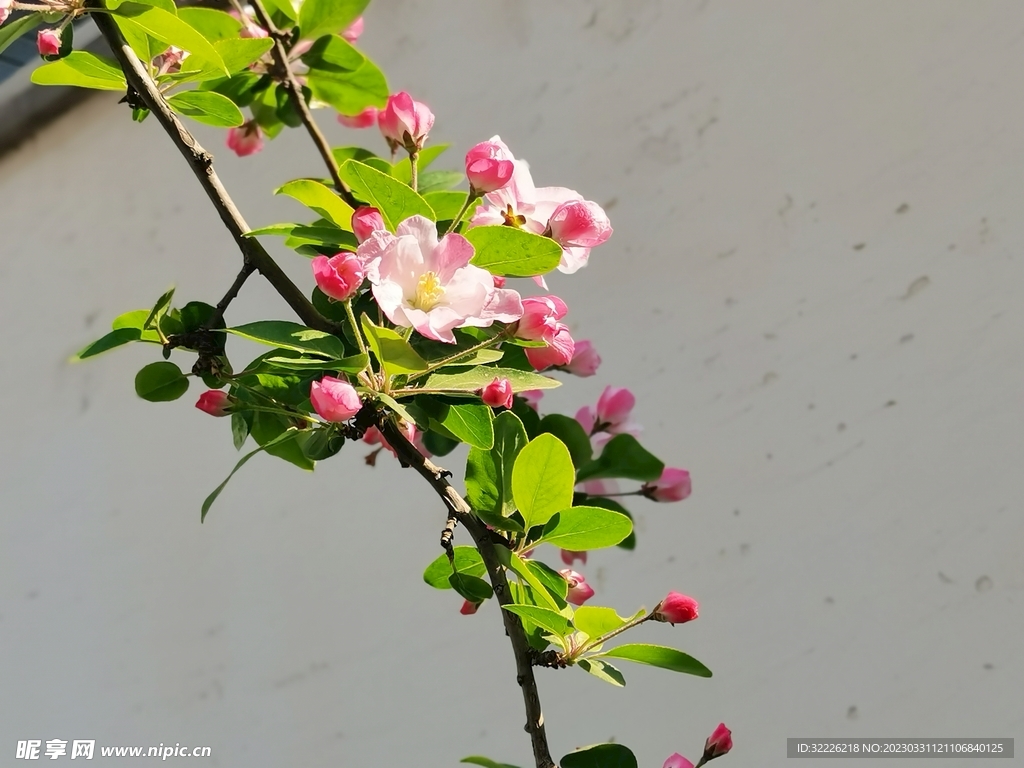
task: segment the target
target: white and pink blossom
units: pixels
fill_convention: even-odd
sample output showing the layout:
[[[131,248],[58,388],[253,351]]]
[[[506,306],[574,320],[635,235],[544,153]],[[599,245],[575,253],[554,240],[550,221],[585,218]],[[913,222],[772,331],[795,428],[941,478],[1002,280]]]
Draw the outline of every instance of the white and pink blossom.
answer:
[[[571,603],[578,606],[583,604],[596,593],[582,575],[570,569],[562,569],[559,572],[567,582],[568,588],[568,592],[566,598],[567,602]]]

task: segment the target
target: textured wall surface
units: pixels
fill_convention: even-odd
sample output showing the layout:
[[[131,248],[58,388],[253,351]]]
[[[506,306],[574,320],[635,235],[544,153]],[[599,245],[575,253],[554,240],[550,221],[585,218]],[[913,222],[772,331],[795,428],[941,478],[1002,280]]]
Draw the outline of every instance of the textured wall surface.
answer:
[[[1024,173],[1024,6],[984,0],[516,2],[381,0],[370,10],[363,45],[400,87],[429,102],[438,116],[434,137],[454,142],[450,166],[470,144],[498,132],[533,168],[538,183],[571,186],[608,207],[616,232],[583,272],[550,281],[567,300],[576,337],[593,339],[606,360],[598,377],[577,382],[546,401],[573,411],[610,383],[635,388],[650,448],[694,474],[695,494],[681,505],[636,504],[640,549],[597,552],[586,569],[600,600],[625,612],[677,588],[702,600],[699,622],[642,628],[636,639],[677,644],[714,668],[711,681],[629,667],[622,691],[572,669],[540,675],[554,753],[612,737],[634,747],[644,766],[657,766],[674,750],[695,758],[705,736],[722,719],[735,730],[733,765],[783,765],[786,736],[1024,736],[1022,724],[1024,369]],[[181,297],[216,300],[239,266],[232,243],[154,120],[136,126],[107,93],[81,105],[0,162],[0,345],[0,754],[8,765],[18,738],[96,739],[100,744],[210,744],[215,766],[449,765],[474,752],[526,766],[530,756],[512,667],[493,604],[474,617],[458,616],[459,599],[421,584],[421,568],[434,557],[443,512],[418,479],[387,459],[368,469],[357,446],[308,475],[270,458],[251,461],[200,527],[199,504],[236,461],[226,425],[194,410],[189,403],[146,405],[132,393],[133,371],[154,358],[152,348],[132,348],[74,367],[66,359],[122,311],[147,305],[175,280]],[[253,226],[287,219],[301,210],[269,189],[295,175],[319,173],[315,152],[295,131],[246,161],[229,156],[217,132],[198,130]],[[229,312],[237,324],[281,303],[254,280]],[[277,250],[295,279],[311,285],[305,260]],[[334,143],[380,140],[328,126]]]

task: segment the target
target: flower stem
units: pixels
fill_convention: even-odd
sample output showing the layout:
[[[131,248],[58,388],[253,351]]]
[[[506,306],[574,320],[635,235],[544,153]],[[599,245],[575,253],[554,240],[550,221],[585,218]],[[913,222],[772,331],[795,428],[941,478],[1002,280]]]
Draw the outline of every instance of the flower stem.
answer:
[[[471,191],[467,197],[466,201],[462,208],[451,224],[445,234],[451,234],[458,226],[471,205],[482,196],[478,193]]]
[[[608,640],[653,618],[653,611],[639,618],[628,622],[616,629],[583,645],[570,656],[566,661],[574,661],[581,655],[588,650],[602,644]]]
[[[413,191],[418,193],[418,168],[419,150],[417,149],[409,152],[410,166],[410,186]]]
[[[475,353],[493,346],[503,340],[507,332],[507,330],[500,333],[473,346],[461,351],[430,365],[424,370],[409,376],[406,383],[408,383],[425,376],[438,369],[445,366],[450,365],[459,360],[470,356]]]

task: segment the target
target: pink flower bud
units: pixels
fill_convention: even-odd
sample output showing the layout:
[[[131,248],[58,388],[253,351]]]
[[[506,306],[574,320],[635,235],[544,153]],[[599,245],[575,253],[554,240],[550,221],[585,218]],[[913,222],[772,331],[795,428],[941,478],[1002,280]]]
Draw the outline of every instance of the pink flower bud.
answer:
[[[311,386],[310,399],[315,411],[325,420],[331,422],[343,422],[355,416],[361,409],[361,402],[358,394],[353,386],[347,381],[328,376],[324,376],[321,381],[314,381]]]
[[[507,378],[496,378],[481,390],[481,398],[484,403],[491,407],[498,407],[511,408],[513,401],[513,391],[512,386]]]
[[[547,347],[541,348],[536,347],[524,349],[526,357],[535,370],[541,371],[549,367],[566,365],[572,360],[575,343],[566,326],[560,324],[559,328]]]
[[[560,555],[562,562],[571,567],[578,558],[584,566],[587,561],[587,551],[573,551],[562,549]]]
[[[14,0],[0,0],[0,24],[3,24],[12,13]]]
[[[255,120],[249,120],[241,126],[229,129],[226,143],[228,148],[235,152],[238,156],[243,157],[259,152],[263,147],[263,140],[261,131]]]
[[[490,140],[479,143],[469,150],[465,159],[466,174],[470,184],[471,194],[482,195],[505,187],[511,179],[514,171],[514,159],[507,147],[497,135]]]
[[[569,364],[564,367],[566,371],[581,377],[586,377],[594,375],[597,371],[601,363],[601,358],[589,340],[576,341],[572,359]]]
[[[361,244],[368,239],[373,232],[378,231],[386,231],[386,227],[381,214],[379,210],[372,207],[363,206],[356,209],[351,216],[353,231],[357,240]]]
[[[528,390],[519,392],[518,396],[523,399],[530,408],[537,412],[539,408],[539,402],[544,396],[544,391],[538,389],[536,390]]]
[[[356,115],[349,116],[340,114],[338,116],[338,122],[347,127],[358,129],[367,128],[376,125],[378,117],[378,109],[371,106]]]
[[[559,205],[552,214],[548,222],[548,229],[552,238],[565,248],[591,248],[606,242],[612,233],[612,229],[608,218],[604,211],[596,202],[580,200],[570,200]]]
[[[691,495],[692,488],[690,474],[687,470],[678,468],[665,468],[658,480],[644,484],[641,489],[641,493],[646,497],[658,502],[674,502],[683,500]]]
[[[228,393],[220,390],[209,390],[201,394],[196,404],[197,408],[215,417],[222,417],[229,415],[229,407],[231,403],[231,399]]]
[[[678,753],[673,753],[664,763],[663,768],[694,768],[693,763]]]
[[[338,301],[345,301],[353,297],[363,282],[365,275],[363,264],[355,253],[343,252],[329,258],[321,254],[313,258],[311,264],[316,284],[325,295]]]
[[[411,152],[423,147],[435,119],[433,114],[425,104],[414,101],[407,92],[400,92],[389,97],[387,105],[378,115],[378,125],[382,134],[392,148],[404,147]]]
[[[582,605],[591,597],[595,594],[593,588],[588,585],[582,575],[570,569],[564,569],[558,572],[566,579],[568,586],[568,591],[566,600],[575,605]]]
[[[636,401],[632,392],[627,388],[620,388],[607,386],[599,398],[595,412],[597,421],[601,424],[614,426],[622,424],[628,420]]]
[[[516,336],[524,340],[543,341],[550,344],[561,326],[559,322],[567,313],[567,306],[559,297],[552,295],[546,296],[522,298],[523,312],[516,330]]]
[[[37,36],[37,48],[40,55],[45,57],[59,54],[61,46],[61,34],[58,29],[50,28],[40,30]]]
[[[654,609],[652,618],[657,621],[675,624],[684,623],[698,618],[698,602],[691,597],[672,591]]]
[[[345,30],[341,32],[341,37],[345,39],[350,44],[354,45],[362,34],[364,30],[364,20],[362,16],[360,16],[351,23]]]
[[[460,614],[465,615],[471,615],[476,613],[482,603],[476,603],[465,599],[464,602],[460,609]]]
[[[704,752],[701,762],[702,764],[728,753],[732,748],[731,730],[726,727],[724,723],[720,723],[706,741]]]

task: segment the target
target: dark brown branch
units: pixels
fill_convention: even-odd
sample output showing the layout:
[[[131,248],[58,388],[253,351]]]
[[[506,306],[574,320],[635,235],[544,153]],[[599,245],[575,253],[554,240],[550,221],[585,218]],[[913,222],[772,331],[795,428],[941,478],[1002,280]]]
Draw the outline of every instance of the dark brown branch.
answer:
[[[107,13],[94,13],[92,17],[125,74],[131,91],[135,92],[155,116],[189,164],[242,253],[246,264],[261,273],[296,313],[305,325],[322,331],[335,333],[340,331],[340,326],[323,317],[301,291],[283,271],[257,239],[244,236],[250,229],[214,170],[212,155],[206,151],[177,118],[155,86],[145,66],[126,42],[112,18]]]
[[[216,326],[223,320],[224,314],[231,301],[236,297],[242,286],[248,278],[257,269],[250,261],[246,260],[242,268],[220,302],[216,305],[215,310],[206,324],[206,328],[212,328]]]
[[[261,0],[249,0],[259,24],[265,28],[274,42],[271,52],[275,65],[274,75],[280,80],[280,87],[284,88],[293,106],[298,113],[302,122],[327,166],[338,194],[352,208],[358,207],[359,203],[341,178],[339,168],[328,142],[316,123],[303,95],[301,86],[292,71],[284,41],[288,36],[279,31],[273,23],[263,6]]]
[[[505,571],[499,559],[493,533],[474,516],[469,505],[448,481],[449,472],[434,464],[421,454],[390,418],[382,418],[378,426],[386,440],[395,450],[400,461],[416,470],[428,482],[444,503],[450,515],[459,521],[471,535],[480,553],[488,573],[498,604],[502,606],[513,603]],[[534,657],[519,616],[501,609],[504,625],[512,646],[517,668],[517,680],[521,688],[525,706],[527,721],[524,729],[530,734],[536,768],[557,768],[550,754],[533,666]]]

